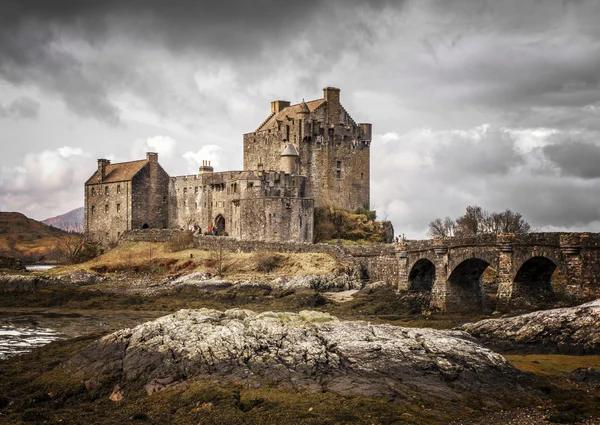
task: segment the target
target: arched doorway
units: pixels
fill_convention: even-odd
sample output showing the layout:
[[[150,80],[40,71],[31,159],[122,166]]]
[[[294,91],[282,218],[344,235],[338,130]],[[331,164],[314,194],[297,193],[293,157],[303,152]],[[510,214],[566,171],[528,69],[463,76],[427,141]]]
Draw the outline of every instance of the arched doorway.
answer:
[[[552,277],[557,267],[553,261],[545,257],[537,256],[529,259],[522,264],[517,273],[514,280],[511,303],[525,307],[539,307],[547,303],[551,303],[555,300],[555,296],[552,285]]]
[[[481,284],[481,277],[490,264],[486,261],[478,258],[472,258],[463,261],[453,270],[447,282],[446,307],[448,311],[471,311],[484,309],[484,296]]]
[[[148,229],[149,227],[150,226],[146,223],[145,222],[142,226],[142,229]]]
[[[413,265],[409,274],[409,290],[426,291],[431,291],[435,280],[435,265],[428,259],[422,258]]]
[[[225,232],[226,227],[225,226],[225,218],[221,215],[219,214],[215,219],[215,227],[214,225],[216,235],[223,235]]]

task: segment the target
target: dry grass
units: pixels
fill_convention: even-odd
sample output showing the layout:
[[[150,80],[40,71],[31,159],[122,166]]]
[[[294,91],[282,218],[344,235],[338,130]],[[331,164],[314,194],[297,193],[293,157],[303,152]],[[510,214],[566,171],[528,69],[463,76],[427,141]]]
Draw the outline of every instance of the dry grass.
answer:
[[[509,362],[513,366],[521,370],[543,376],[564,376],[579,368],[591,367],[600,370],[600,356],[580,356],[560,355],[538,354],[532,354],[530,355],[506,355],[504,356]]]
[[[127,242],[90,261],[78,265],[58,267],[46,273],[56,275],[68,273],[78,270],[89,272],[146,272],[152,274],[167,274],[172,272],[189,271],[207,271],[215,274],[214,251],[194,249],[188,249],[172,253],[166,243],[134,242]],[[282,259],[271,272],[266,273],[259,270],[256,262],[257,255],[275,255],[275,253],[243,253],[223,251],[224,274],[231,279],[248,279],[283,276],[293,276],[299,274],[324,274],[336,272],[342,267],[334,258],[327,254],[321,253],[276,253]]]

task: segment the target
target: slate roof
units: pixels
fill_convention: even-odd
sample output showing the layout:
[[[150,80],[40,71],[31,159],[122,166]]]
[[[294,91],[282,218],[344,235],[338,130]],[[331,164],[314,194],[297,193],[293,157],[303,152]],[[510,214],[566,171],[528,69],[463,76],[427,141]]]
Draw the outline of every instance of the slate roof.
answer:
[[[298,113],[301,113],[302,111],[306,112],[306,106],[311,113],[327,101],[323,98],[307,102],[302,102],[298,104],[292,105],[283,109],[278,113],[272,113],[256,131],[263,131],[275,127],[278,120],[283,121],[286,117],[297,119],[298,117]]]
[[[131,180],[149,161],[145,159],[146,160],[141,160],[111,164],[107,164],[105,170],[105,177],[101,183],[111,183]],[[96,170],[92,176],[87,180],[86,185],[95,184],[99,183],[99,172]]]
[[[281,156],[299,156],[299,154],[296,148],[293,144],[288,144],[285,148],[280,155]]]

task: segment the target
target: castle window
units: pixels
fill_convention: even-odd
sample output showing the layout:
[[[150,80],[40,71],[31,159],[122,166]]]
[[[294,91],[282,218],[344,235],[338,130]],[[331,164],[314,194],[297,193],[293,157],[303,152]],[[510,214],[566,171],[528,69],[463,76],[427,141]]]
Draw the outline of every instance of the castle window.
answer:
[[[363,180],[363,176],[364,174],[362,171],[360,175],[361,180]]]
[[[184,187],[183,189],[183,193],[186,194],[187,194],[187,187]]]
[[[119,194],[120,192],[120,185],[117,185],[116,188],[116,193]]]
[[[95,206],[91,206],[91,214],[93,215],[95,212]]]
[[[116,211],[119,212],[120,212],[120,209],[121,205],[120,204],[116,204]]]
[[[196,201],[195,203],[195,207],[197,210],[198,206],[198,204]]]
[[[109,205],[107,204],[105,204],[104,211],[106,213],[110,212],[109,211]]]
[[[165,195],[162,199],[162,203],[165,204],[167,203],[167,198]]]
[[[108,195],[109,191],[109,187],[107,186],[105,186],[105,192],[104,190],[105,195]]]
[[[341,178],[341,174],[342,162],[340,161],[336,161],[336,178]]]
[[[330,128],[329,127],[328,132],[329,137],[333,137],[334,135],[334,128]]]
[[[95,188],[92,188],[91,191],[91,195],[94,196],[95,196],[96,192],[95,194]]]
[[[286,136],[285,140],[288,141],[289,141],[290,131],[290,126],[288,125],[286,125]]]
[[[184,206],[187,206],[187,199],[184,199]]]
[[[198,194],[199,188],[196,186],[194,190],[195,194]]]

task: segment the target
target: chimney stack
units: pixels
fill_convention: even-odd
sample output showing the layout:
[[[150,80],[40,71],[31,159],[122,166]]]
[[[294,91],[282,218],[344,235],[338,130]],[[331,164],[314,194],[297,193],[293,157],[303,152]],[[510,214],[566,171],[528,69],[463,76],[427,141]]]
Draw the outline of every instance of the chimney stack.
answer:
[[[157,163],[158,161],[158,153],[152,152],[147,152],[146,155],[146,159],[150,162]]]
[[[98,164],[99,182],[103,182],[105,180],[106,174],[106,166],[110,164],[110,160],[104,159],[98,159]]]
[[[333,87],[327,87],[323,89],[324,93],[324,97],[327,103],[327,112],[328,122],[329,126],[336,125],[340,124],[341,119],[340,118],[341,111],[340,98],[340,89]]]
[[[271,101],[271,113],[278,113],[285,108],[290,106],[290,102],[288,101],[281,100]]]
[[[214,170],[212,166],[211,167],[211,162],[203,159],[202,164],[199,168],[199,174],[202,174],[213,173]]]

